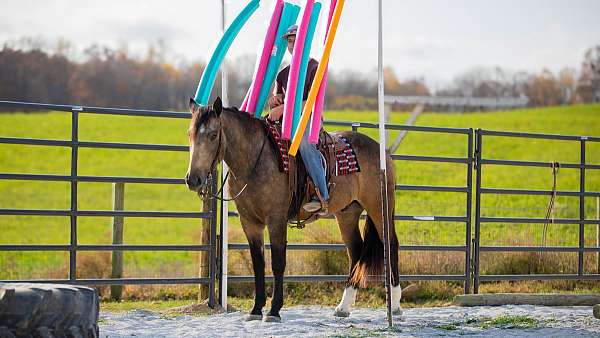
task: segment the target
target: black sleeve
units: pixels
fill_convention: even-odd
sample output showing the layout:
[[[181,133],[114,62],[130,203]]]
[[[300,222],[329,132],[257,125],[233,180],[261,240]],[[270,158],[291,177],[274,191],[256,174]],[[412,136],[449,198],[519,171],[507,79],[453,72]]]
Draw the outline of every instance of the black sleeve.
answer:
[[[303,100],[307,100],[310,90],[311,87],[315,77],[318,66],[319,63],[315,60],[311,59],[309,63],[308,69],[307,72],[305,86],[303,96]]]
[[[280,75],[279,73],[276,79],[275,88],[275,95],[284,94],[283,87],[283,86],[280,80]]]

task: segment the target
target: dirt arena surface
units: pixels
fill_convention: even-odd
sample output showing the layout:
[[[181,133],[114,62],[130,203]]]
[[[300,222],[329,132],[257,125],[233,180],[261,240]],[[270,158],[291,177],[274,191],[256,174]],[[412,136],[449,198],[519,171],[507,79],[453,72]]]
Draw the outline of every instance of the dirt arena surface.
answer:
[[[438,336],[505,337],[600,337],[600,320],[593,318],[591,307],[549,307],[524,305],[518,306],[484,307],[445,307],[405,309],[402,317],[396,317],[394,329],[388,329],[384,309],[355,309],[349,318],[339,318],[332,316],[333,308],[317,306],[297,306],[283,309],[281,323],[267,323],[259,321],[244,321],[246,313],[236,312],[202,316],[175,316],[142,310],[119,313],[102,312],[100,318],[100,337],[109,337],[277,337],[281,336],[310,337],[336,336],[341,337],[425,337]]]

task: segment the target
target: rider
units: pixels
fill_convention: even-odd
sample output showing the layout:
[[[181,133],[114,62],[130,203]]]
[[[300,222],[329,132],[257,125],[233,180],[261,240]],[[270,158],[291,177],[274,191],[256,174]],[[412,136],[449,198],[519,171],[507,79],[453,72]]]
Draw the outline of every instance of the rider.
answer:
[[[317,194],[320,194],[320,200],[312,196],[310,201],[302,207],[309,212],[315,212],[320,210],[320,213],[327,213],[329,197],[325,176],[325,170],[322,164],[322,156],[315,146],[308,141],[309,131],[305,130],[300,144],[299,151],[309,174],[316,186]],[[279,72],[276,79],[275,93],[269,100],[270,112],[268,116],[271,121],[280,120],[282,117],[285,97],[290,66],[288,65]],[[303,103],[305,103],[317,70],[318,63],[315,59],[310,58],[307,69],[305,85],[303,92]],[[287,41],[287,48],[291,55],[294,47],[298,26],[294,25],[289,27],[283,36]]]

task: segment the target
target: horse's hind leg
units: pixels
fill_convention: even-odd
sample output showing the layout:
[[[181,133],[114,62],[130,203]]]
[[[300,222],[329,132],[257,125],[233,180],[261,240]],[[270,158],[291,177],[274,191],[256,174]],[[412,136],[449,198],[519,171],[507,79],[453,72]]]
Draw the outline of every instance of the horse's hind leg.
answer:
[[[263,237],[264,227],[265,226],[251,223],[243,219],[241,219],[242,226],[249,243],[255,280],[255,295],[254,306],[247,318],[247,320],[262,320],[262,309],[265,305],[266,301],[265,284],[265,264],[263,247],[264,249],[264,241]]]
[[[271,246],[272,268],[274,277],[273,290],[273,295],[271,304],[271,308],[264,320],[270,322],[277,322],[281,321],[279,312],[283,305],[283,280],[286,264],[287,230],[287,220],[284,218],[277,221],[269,220],[268,228],[269,232]]]
[[[358,202],[354,202],[335,215],[343,240],[346,246],[349,260],[349,275],[348,282],[344,291],[342,299],[334,312],[334,316],[343,317],[349,316],[351,309],[355,302],[357,290],[357,286],[349,282],[352,278],[352,273],[355,266],[360,259],[363,242],[358,223],[363,209]]]
[[[393,176],[388,178],[388,201],[389,209],[388,218],[390,221],[390,259],[392,283],[392,312],[399,316],[402,312],[400,305],[401,295],[401,287],[399,283],[399,277],[398,254],[399,245],[395,229],[394,215],[395,195]],[[383,239],[383,225],[381,209],[381,198],[380,194],[369,194],[361,197],[360,202],[365,208],[374,225],[381,240]],[[388,167],[391,165],[388,159]],[[383,257],[383,253],[380,255]]]

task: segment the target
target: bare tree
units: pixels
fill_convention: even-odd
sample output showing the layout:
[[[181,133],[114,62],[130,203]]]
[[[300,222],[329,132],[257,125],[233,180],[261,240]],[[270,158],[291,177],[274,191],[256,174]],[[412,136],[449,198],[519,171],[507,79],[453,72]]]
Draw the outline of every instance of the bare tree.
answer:
[[[588,49],[585,53],[580,76],[578,80],[577,89],[577,94],[583,102],[600,102],[600,45]]]

